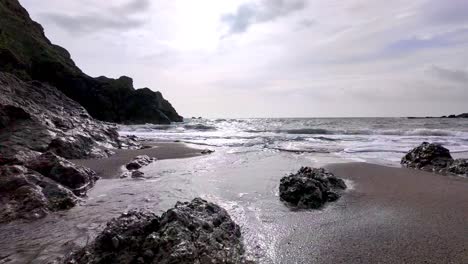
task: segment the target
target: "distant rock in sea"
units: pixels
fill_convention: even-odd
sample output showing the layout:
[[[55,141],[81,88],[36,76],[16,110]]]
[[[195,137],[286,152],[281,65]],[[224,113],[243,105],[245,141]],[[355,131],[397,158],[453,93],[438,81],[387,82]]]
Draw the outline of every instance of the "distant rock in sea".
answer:
[[[200,198],[196,198],[190,202],[177,203],[174,208],[168,210],[160,217],[150,212],[143,212],[132,211],[123,214],[119,217],[110,221],[102,233],[98,235],[95,241],[68,257],[65,263],[88,264],[113,263],[194,263],[221,263],[232,264],[253,263],[246,260],[244,246],[242,241],[240,227],[232,220],[227,211],[215,204],[206,201]]]
[[[441,173],[446,174],[454,174],[459,175],[468,176],[468,159],[458,159],[454,160],[451,155],[448,149],[439,144],[433,143],[423,142],[423,143],[406,154],[401,160],[401,164],[406,167],[419,169],[428,171],[432,171]]]
[[[461,113],[463,114],[456,115],[454,114],[446,116],[448,115],[446,115],[438,117],[429,116],[423,117],[406,117],[409,119],[414,119],[431,118],[468,118],[468,113]]]
[[[31,19],[28,13],[17,0],[1,0],[0,5],[0,72],[9,72],[24,81],[30,81],[34,80],[43,82],[55,87],[69,97],[79,103],[95,118],[105,121],[129,124],[156,123],[163,123],[178,122],[183,120],[169,102],[165,100],[160,92],[154,92],[147,88],[135,89],[131,78],[125,76],[115,79],[104,77],[93,78],[85,74],[76,66],[67,50],[51,43],[45,35],[42,26]]]
[[[296,174],[292,174],[281,179],[279,188],[280,194],[280,198],[292,206],[305,209],[310,208],[316,209],[322,207],[327,202],[336,201],[340,196],[339,191],[346,189],[347,187],[343,180],[336,177],[330,172],[322,168],[318,168],[302,167]]]

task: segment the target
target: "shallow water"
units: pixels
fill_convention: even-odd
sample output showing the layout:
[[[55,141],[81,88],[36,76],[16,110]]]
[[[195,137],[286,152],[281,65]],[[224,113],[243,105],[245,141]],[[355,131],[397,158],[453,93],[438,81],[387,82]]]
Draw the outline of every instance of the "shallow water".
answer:
[[[313,164],[310,155],[293,155],[268,151],[244,153],[232,153],[227,149],[220,148],[215,154],[200,157],[178,160],[163,160],[146,167],[142,171],[151,178],[146,180],[122,179],[101,179],[89,193],[89,197],[83,204],[67,212],[52,215],[34,222],[16,222],[0,226],[0,236],[4,238],[0,242],[0,263],[48,263],[73,249],[84,245],[95,237],[98,232],[103,229],[107,221],[130,209],[146,209],[161,213],[171,207],[179,200],[186,201],[198,196],[219,204],[228,210],[231,215],[242,228],[250,256],[264,263],[275,263],[278,257],[276,248],[283,234],[288,233],[291,228],[286,222],[278,224],[278,220],[290,217],[290,210],[278,200],[278,186],[280,177],[297,170],[300,166]],[[304,211],[294,213],[300,215],[321,214],[321,211],[311,212]],[[335,162],[339,160],[322,160],[326,162]]]

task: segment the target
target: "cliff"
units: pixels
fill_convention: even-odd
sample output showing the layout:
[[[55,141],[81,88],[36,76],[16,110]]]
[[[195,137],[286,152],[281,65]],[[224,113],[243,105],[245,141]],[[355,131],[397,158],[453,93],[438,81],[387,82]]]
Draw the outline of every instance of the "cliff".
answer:
[[[27,11],[21,6],[17,0],[0,0],[0,71],[10,73],[25,81],[37,80],[58,88],[63,93],[83,106],[94,118],[105,121],[130,124],[141,123],[166,123],[182,121],[182,118],[160,92],[154,92],[147,88],[141,89],[135,89],[131,78],[123,76],[118,79],[114,79],[103,77],[93,78],[85,74],[76,66],[67,50],[51,43],[45,35],[42,26],[31,19]]]

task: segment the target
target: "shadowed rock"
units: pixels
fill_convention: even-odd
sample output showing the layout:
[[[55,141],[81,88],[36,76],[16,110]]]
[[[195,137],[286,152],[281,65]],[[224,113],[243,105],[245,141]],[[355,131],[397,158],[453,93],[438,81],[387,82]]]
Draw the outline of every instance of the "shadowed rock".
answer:
[[[31,169],[36,171],[49,178],[67,187],[79,196],[84,196],[89,189],[93,187],[95,183],[99,178],[93,170],[80,166],[74,164],[50,152],[46,152],[35,159],[29,162],[26,166]]]
[[[198,198],[196,198],[190,202],[183,203],[179,202],[160,217],[150,212],[142,212],[132,211],[110,221],[104,231],[98,236],[94,242],[71,255],[64,263],[158,263],[162,264],[177,263],[247,263],[244,254],[244,250],[239,226],[233,221],[225,210],[217,205]]]
[[[18,0],[1,0],[0,5],[0,72],[8,72],[25,81],[35,80],[52,85],[72,99],[80,104],[95,118],[100,120],[121,123],[166,123],[183,121],[181,117],[167,100],[165,100],[160,92],[155,92],[147,88],[135,89],[131,78],[125,76],[115,79],[104,77],[93,78],[85,74],[76,66],[68,52],[63,48],[53,44],[48,40],[41,25],[33,21],[26,10],[21,6]]]
[[[13,166],[0,166],[0,222],[5,222],[20,218],[29,219],[36,219],[45,216],[48,212],[68,209],[74,206],[78,200],[71,191],[52,180],[22,166],[15,165]]]
[[[319,208],[327,202],[338,200],[340,196],[337,191],[346,189],[346,185],[343,180],[336,177],[330,172],[322,168],[318,168],[302,167],[296,174],[292,174],[281,179],[279,189],[281,199],[291,205],[300,208]]]

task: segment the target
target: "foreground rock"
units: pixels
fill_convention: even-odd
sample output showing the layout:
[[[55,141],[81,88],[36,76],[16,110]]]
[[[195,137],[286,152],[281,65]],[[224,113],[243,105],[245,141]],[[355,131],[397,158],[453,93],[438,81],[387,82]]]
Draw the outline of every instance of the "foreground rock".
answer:
[[[322,168],[318,168],[302,167],[296,174],[292,174],[281,179],[279,190],[281,199],[291,205],[300,208],[314,208],[314,209],[322,207],[325,203],[337,200],[340,196],[339,191],[346,189],[346,185],[343,180],[336,177],[330,172]]]
[[[110,221],[104,231],[89,245],[70,256],[64,263],[158,263],[162,264],[169,263],[246,263],[240,229],[224,209],[215,204],[197,198],[192,201],[183,203],[178,202],[173,209],[170,209],[160,217],[150,212],[140,212],[132,211]]]
[[[414,168],[429,171],[437,172],[446,174],[448,173],[452,174],[468,176],[468,160],[464,159],[460,159],[454,160],[451,155],[449,150],[443,147],[442,145],[434,143],[423,142],[423,143],[409,152],[402,158],[401,163],[402,165],[410,168]]]
[[[13,166],[0,166],[0,222],[7,222],[12,220],[21,218],[26,219],[36,219],[44,216],[52,211],[64,210],[73,207],[77,203],[78,199],[71,191],[54,181],[22,166],[15,165]]]

